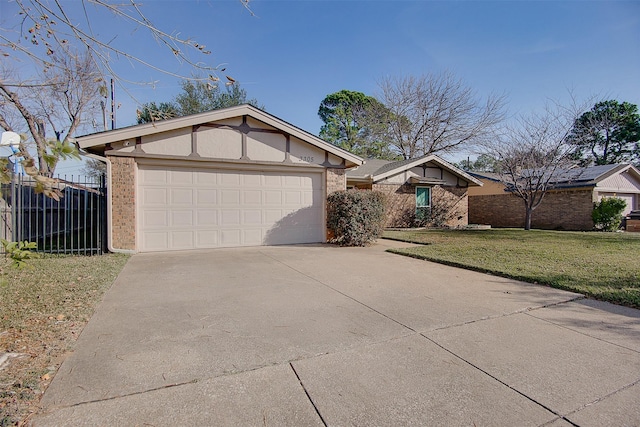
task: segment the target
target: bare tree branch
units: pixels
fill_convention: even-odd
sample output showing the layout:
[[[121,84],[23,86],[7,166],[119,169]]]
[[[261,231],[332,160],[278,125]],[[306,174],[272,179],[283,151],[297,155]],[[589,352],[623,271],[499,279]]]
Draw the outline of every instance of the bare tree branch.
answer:
[[[499,137],[484,144],[486,154],[496,159],[500,178],[509,192],[522,199],[525,211],[525,229],[530,229],[533,211],[538,207],[554,183],[571,177],[576,178],[575,173],[571,171],[574,165],[571,154],[572,149],[567,140],[577,113],[577,109],[548,104],[543,112],[520,116],[517,120],[505,126]]]
[[[45,192],[54,191],[48,180],[60,158],[77,155],[71,143],[71,138],[91,117],[97,107],[101,92],[107,92],[105,83],[110,77],[128,94],[127,83],[151,84],[155,82],[134,82],[118,72],[114,66],[115,60],[122,59],[133,64],[139,64],[165,75],[187,80],[205,81],[215,83],[220,80],[216,73],[225,70],[219,66],[212,66],[202,61],[192,59],[192,54],[209,56],[211,52],[202,44],[174,32],[170,33],[155,26],[143,12],[139,0],[125,0],[122,4],[112,0],[82,0],[74,5],[79,7],[80,17],[71,13],[73,7],[58,0],[14,0],[19,14],[12,20],[6,19],[2,22],[7,27],[0,27],[0,55],[3,59],[0,81],[0,127],[23,134],[19,156],[25,171],[34,178]],[[156,58],[149,60],[121,48],[111,39],[96,35],[93,28],[96,17],[104,20],[104,11],[136,28],[143,30],[182,65],[188,65],[190,74],[184,75],[157,65]],[[13,61],[21,73],[17,78],[7,71],[9,61]],[[249,0],[237,0],[249,11]],[[54,132],[55,137],[47,136],[47,129]],[[35,155],[30,151],[35,148]]]
[[[379,82],[380,93],[377,99],[392,113],[388,119],[387,137],[399,153],[406,159],[433,153],[445,153],[454,151],[463,147],[481,143],[490,138],[496,127],[504,118],[505,97],[492,95],[483,102],[477,98],[473,90],[449,72],[425,75],[419,77],[385,78]]]

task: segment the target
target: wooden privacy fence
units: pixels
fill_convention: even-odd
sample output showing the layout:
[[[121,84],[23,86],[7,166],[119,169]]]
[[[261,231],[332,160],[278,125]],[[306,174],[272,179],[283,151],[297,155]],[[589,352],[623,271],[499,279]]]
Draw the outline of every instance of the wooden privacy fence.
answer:
[[[0,189],[0,238],[10,241],[22,241],[37,242],[37,252],[92,255],[106,253],[106,190],[104,176],[94,178],[58,176],[58,187],[63,195],[58,201],[35,192],[35,183],[30,177],[15,174],[11,183],[2,185]],[[0,247],[0,253],[4,251],[4,247]]]

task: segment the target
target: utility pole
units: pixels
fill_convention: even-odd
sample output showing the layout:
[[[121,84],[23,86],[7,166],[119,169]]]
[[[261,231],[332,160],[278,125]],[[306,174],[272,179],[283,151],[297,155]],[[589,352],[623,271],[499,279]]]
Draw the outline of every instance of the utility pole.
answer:
[[[116,127],[116,118],[115,97],[115,88],[114,81],[113,77],[110,81],[111,85],[111,130],[114,130]]]

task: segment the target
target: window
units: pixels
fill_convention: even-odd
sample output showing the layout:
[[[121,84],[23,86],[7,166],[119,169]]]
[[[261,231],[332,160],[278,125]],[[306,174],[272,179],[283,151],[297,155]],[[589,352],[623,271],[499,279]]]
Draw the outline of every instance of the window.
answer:
[[[431,207],[431,187],[416,187],[416,208],[425,208]]]

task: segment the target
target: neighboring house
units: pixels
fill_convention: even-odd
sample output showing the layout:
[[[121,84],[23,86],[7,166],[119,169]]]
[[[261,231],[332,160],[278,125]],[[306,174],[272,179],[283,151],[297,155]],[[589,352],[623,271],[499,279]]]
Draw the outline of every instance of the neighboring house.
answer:
[[[570,169],[558,171],[551,180],[551,186],[540,205],[532,213],[532,228],[568,230],[591,230],[594,226],[591,215],[595,203],[606,197],[617,197],[626,201],[627,205],[624,214],[640,208],[640,171],[631,164],[616,164]],[[497,174],[485,173],[469,173],[485,183],[482,187],[469,188],[469,222],[479,224],[488,224],[494,227],[524,227],[525,211],[523,200],[508,191]]]
[[[80,148],[107,161],[109,197],[108,221],[109,249],[113,251],[148,252],[223,247],[322,242],[326,240],[326,198],[329,193],[346,188],[345,170],[362,164],[362,159],[265,112],[248,105],[234,107],[83,136],[76,139]]]
[[[370,159],[360,166],[347,172],[347,184],[349,188],[369,189],[379,191],[387,195],[387,218],[386,227],[410,227],[416,225],[416,212],[422,210],[430,213],[433,220],[429,221],[430,225],[455,227],[468,225],[468,211],[467,196],[469,188],[482,185],[481,181],[434,155],[428,155],[416,159],[393,161]]]

